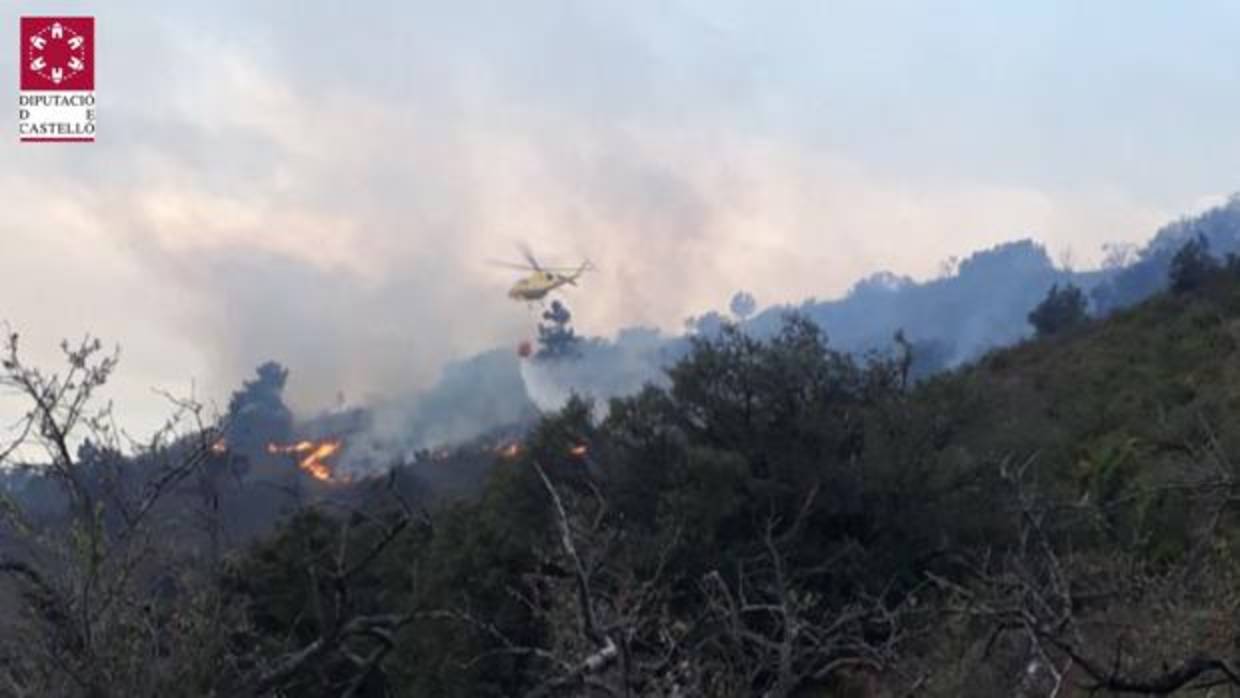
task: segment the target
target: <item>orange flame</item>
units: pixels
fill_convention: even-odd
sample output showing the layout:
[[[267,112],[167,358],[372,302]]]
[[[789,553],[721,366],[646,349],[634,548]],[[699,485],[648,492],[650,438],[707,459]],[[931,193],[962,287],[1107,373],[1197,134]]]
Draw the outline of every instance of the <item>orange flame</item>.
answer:
[[[343,442],[338,439],[327,439],[319,442],[305,440],[292,444],[283,445],[272,443],[267,445],[267,451],[272,454],[292,454],[301,456],[298,462],[298,468],[320,481],[336,481],[331,465],[326,464],[325,460],[338,452],[343,446]]]
[[[516,458],[521,453],[521,446],[520,442],[514,441],[506,445],[496,448],[495,452],[502,457],[508,459]]]
[[[224,454],[228,451],[228,446],[226,441],[222,436],[211,444],[210,449],[213,454],[220,455]]]
[[[587,456],[588,449],[586,444],[579,444],[572,447],[569,452],[573,457],[580,458]]]

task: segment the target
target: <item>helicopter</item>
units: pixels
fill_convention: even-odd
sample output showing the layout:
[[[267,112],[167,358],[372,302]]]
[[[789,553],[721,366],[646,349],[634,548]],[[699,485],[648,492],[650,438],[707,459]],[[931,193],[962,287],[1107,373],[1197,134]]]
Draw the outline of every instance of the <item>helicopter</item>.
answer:
[[[528,264],[517,264],[506,262],[491,262],[506,268],[532,272],[519,280],[508,291],[508,297],[514,300],[530,303],[543,300],[550,292],[564,285],[574,285],[584,272],[595,269],[588,259],[583,261],[578,267],[543,267],[526,246],[518,246]]]

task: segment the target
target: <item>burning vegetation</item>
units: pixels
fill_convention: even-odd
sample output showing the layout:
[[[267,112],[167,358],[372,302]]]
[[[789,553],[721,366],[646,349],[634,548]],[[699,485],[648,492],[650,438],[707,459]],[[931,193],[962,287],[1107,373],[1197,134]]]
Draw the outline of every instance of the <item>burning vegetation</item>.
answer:
[[[524,452],[525,448],[523,444],[516,440],[498,445],[493,448],[494,454],[506,460],[513,460],[517,458]],[[578,443],[567,448],[567,455],[574,458],[579,459],[585,458],[588,454],[588,446],[584,443]]]
[[[268,443],[267,448],[268,453],[275,454],[286,454],[298,456],[297,467],[321,482],[335,482],[343,479],[336,475],[332,466],[325,461],[341,450],[343,446],[343,441],[339,439],[326,439],[318,441],[304,440],[291,444],[284,444]]]

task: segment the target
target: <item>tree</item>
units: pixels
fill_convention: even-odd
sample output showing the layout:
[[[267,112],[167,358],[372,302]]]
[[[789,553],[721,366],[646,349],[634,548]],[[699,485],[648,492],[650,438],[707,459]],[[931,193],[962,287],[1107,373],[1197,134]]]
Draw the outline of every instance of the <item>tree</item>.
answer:
[[[894,658],[904,639],[905,606],[880,598],[858,598],[842,605],[813,592],[813,581],[841,559],[812,566],[793,565],[788,550],[795,547],[817,490],[810,491],[800,504],[801,516],[785,526],[772,514],[763,522],[761,544],[734,567],[711,569],[696,580],[685,579],[676,561],[687,551],[679,523],[673,522],[652,538],[625,544],[632,534],[596,482],[584,493],[556,484],[536,460],[530,463],[549,501],[550,528],[534,546],[540,565],[509,588],[508,595],[520,599],[542,631],[525,640],[512,636],[491,619],[479,617],[467,607],[441,609],[436,615],[476,630],[494,644],[487,653],[524,657],[530,685],[520,692],[528,698],[565,695],[676,698],[683,696],[750,695],[788,698],[809,687],[827,685],[853,671],[878,671]]]
[[[733,296],[730,302],[729,308],[733,314],[739,321],[743,321],[751,315],[755,311],[757,304],[755,298],[751,293],[744,291],[738,291]]]
[[[244,382],[242,389],[234,392],[230,400],[224,436],[230,449],[251,455],[263,452],[269,441],[283,442],[288,440],[292,430],[292,414],[283,401],[283,392],[288,376],[288,370],[277,362],[267,361],[256,368],[256,378]]]
[[[1028,319],[1035,329],[1037,336],[1042,337],[1055,335],[1082,325],[1088,320],[1087,303],[1082,290],[1069,282],[1062,287],[1057,284],[1053,285],[1042,302],[1029,313]]]
[[[1218,269],[1220,263],[1210,252],[1208,239],[1204,235],[1200,234],[1184,244],[1173,257],[1170,264],[1169,275],[1172,290],[1176,292],[1188,292],[1200,287],[1212,273]]]
[[[1000,494],[1010,512],[1017,543],[1005,549],[984,549],[960,562],[965,574],[953,581],[934,574],[929,577],[945,594],[945,615],[981,619],[990,627],[986,662],[996,663],[1000,654],[1016,659],[1002,687],[988,686],[987,695],[1064,695],[1063,689],[1074,684],[1085,695],[1165,695],[1220,689],[1230,696],[1240,684],[1240,669],[1236,669],[1233,636],[1228,630],[1237,602],[1234,581],[1238,566],[1228,551],[1230,534],[1218,524],[1236,488],[1236,467],[1209,445],[1199,455],[1212,461],[1205,478],[1133,492],[1123,503],[1063,502],[1038,486],[1035,459],[1004,459],[999,468],[1006,490]],[[1134,548],[1087,550],[1078,544],[1106,509],[1118,506],[1145,508],[1151,497],[1172,492],[1187,494],[1208,524],[1193,551],[1168,561],[1156,562]]]
[[[568,308],[558,300],[553,300],[549,308],[541,314],[546,323],[538,323],[538,341],[541,347],[537,354],[538,359],[558,359],[575,357],[579,355],[580,338],[576,336],[571,324],[572,315]]]
[[[1108,270],[1118,270],[1133,264],[1138,258],[1138,249],[1135,244],[1122,242],[1104,243],[1102,247],[1103,255],[1102,268]]]
[[[104,353],[100,341],[88,336],[77,344],[61,343],[67,367],[54,374],[26,364],[19,354],[17,333],[9,333],[0,355],[0,390],[28,403],[11,441],[0,445],[0,471],[22,466],[58,488],[57,506],[35,510],[20,495],[0,490],[0,692],[6,695],[57,698],[153,698],[171,695],[285,696],[309,674],[324,690],[297,695],[366,696],[364,689],[393,645],[396,632],[414,617],[356,603],[358,579],[410,523],[413,514],[404,503],[397,512],[351,511],[344,521],[328,520],[324,545],[310,555],[295,552],[297,578],[314,588],[294,614],[314,621],[312,632],[300,637],[264,637],[256,633],[251,609],[257,604],[223,584],[228,566],[206,541],[213,533],[198,530],[197,511],[186,504],[194,495],[194,477],[219,458],[220,428],[205,424],[200,404],[171,397],[175,413],[146,443],[125,439],[113,421],[110,406],[97,407],[94,400],[118,364],[118,353]],[[267,370],[265,384],[282,383],[282,371]],[[331,666],[330,684],[314,673]]]
[[[97,408],[92,401],[117,366],[118,352],[104,353],[100,341],[89,336],[77,344],[61,343],[67,366],[62,373],[49,373],[23,363],[17,333],[9,333],[0,365],[0,387],[29,403],[14,440],[0,448],[0,466],[11,467],[15,457],[44,459],[35,474],[56,484],[62,506],[36,520],[17,497],[0,497],[0,595],[6,607],[20,610],[5,616],[0,647],[0,680],[10,695],[110,697],[165,695],[182,679],[192,683],[195,673],[190,667],[212,662],[223,650],[224,629],[241,622],[230,610],[202,596],[199,621],[175,628],[177,615],[169,603],[191,579],[172,548],[160,546],[161,540],[175,539],[182,520],[162,514],[165,500],[208,460],[215,431],[201,428],[199,407],[191,402],[177,401],[177,413],[147,444],[133,443],[134,457],[121,457],[122,437],[113,425],[109,407]]]

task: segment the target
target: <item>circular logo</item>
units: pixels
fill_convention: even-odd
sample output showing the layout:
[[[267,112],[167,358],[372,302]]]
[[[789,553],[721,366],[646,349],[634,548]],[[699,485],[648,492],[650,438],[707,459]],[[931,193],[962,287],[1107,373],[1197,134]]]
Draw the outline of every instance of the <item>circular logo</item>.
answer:
[[[87,53],[86,38],[71,28],[59,22],[53,22],[29,37],[27,48],[27,65],[31,71],[55,85],[61,85],[86,70]]]

